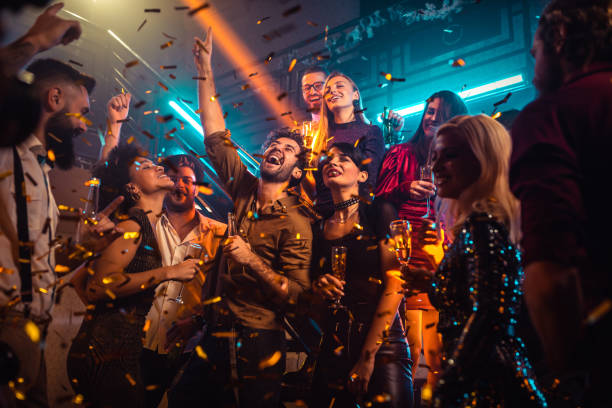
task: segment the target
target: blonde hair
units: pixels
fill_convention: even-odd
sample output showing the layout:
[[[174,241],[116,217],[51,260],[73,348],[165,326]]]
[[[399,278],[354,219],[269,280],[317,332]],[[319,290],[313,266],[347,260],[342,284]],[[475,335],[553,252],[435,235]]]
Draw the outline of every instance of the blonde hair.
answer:
[[[311,147],[313,154],[318,156],[321,152],[327,148],[327,142],[330,137],[329,127],[330,123],[334,123],[334,116],[332,111],[328,109],[325,99],[325,95],[324,93],[320,113],[320,119],[317,132],[316,132],[312,147]],[[355,119],[368,124],[369,122],[363,113],[363,108],[359,89],[353,80],[346,75],[340,72],[334,71],[326,78],[323,89],[325,90],[330,80],[336,77],[343,77],[350,83],[353,88],[353,90],[358,92],[359,97],[354,103],[357,113],[355,113]]]
[[[520,202],[512,193],[509,184],[509,164],[512,148],[512,144],[510,136],[504,127],[489,116],[480,114],[474,116],[466,115],[456,116],[440,127],[437,133],[436,138],[443,134],[452,132],[461,136],[466,140],[472,152],[480,164],[480,175],[477,180],[463,191],[457,199],[441,199],[440,217],[450,228],[452,235],[457,236],[459,229],[471,212],[486,212],[490,214],[499,222],[505,225],[508,229],[511,241],[518,244],[520,237]]]

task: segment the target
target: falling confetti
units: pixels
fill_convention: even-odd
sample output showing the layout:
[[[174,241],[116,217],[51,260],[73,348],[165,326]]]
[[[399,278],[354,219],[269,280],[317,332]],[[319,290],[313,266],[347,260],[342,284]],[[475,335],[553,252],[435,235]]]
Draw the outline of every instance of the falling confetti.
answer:
[[[318,25],[319,24],[311,21],[307,21],[306,23],[311,26],[313,27],[317,27]]]
[[[28,320],[24,327],[24,330],[29,339],[34,343],[38,343],[40,340],[41,336],[39,327],[31,321]]]
[[[217,303],[221,301],[223,299],[219,296],[203,301],[202,304],[203,305],[207,305]]]
[[[126,380],[127,379],[131,386],[135,386],[136,384],[136,382],[130,373],[126,373],[125,376]]]
[[[301,9],[302,8],[301,5],[297,5],[295,6],[290,8],[284,11],[282,14],[283,17],[287,17],[293,14],[298,13]]]
[[[175,65],[162,65],[161,64],[160,69],[164,70],[175,69],[178,67]]]
[[[454,60],[451,61],[451,66],[454,67],[462,67],[466,65],[465,61],[461,58]]]
[[[146,12],[155,13],[160,13],[161,11],[161,9],[157,8],[148,8],[150,9],[146,9],[144,10],[145,14]]]
[[[55,154],[53,150],[49,149],[47,152],[47,157],[48,157],[50,161],[55,162],[56,158]]]
[[[165,43],[160,46],[160,49],[164,49],[169,47],[173,45],[174,41],[169,41]]]
[[[267,17],[263,17],[262,19],[257,20],[256,24],[258,24],[258,25],[267,20],[271,18],[268,15]]]
[[[200,345],[197,345],[195,349],[196,353],[198,356],[200,358],[204,360],[208,360],[208,356]]]
[[[286,97],[288,94],[287,92],[283,92],[277,96],[277,100],[279,101]]]
[[[165,85],[160,81],[159,80],[158,84],[160,87],[166,91],[168,91],[168,87]]]
[[[280,351],[275,351],[271,356],[264,359],[259,363],[259,369],[262,370],[266,368],[271,367],[277,364],[281,358],[282,354]]]
[[[155,138],[154,135],[153,135],[149,132],[145,130],[142,131],[142,132],[144,135],[150,139],[154,139]]]
[[[288,72],[291,72],[294,68],[297,62],[297,60],[295,57],[290,63],[288,70]]]
[[[140,234],[138,231],[133,231],[135,232],[126,232],[123,234],[123,238],[127,240],[128,239],[135,239],[139,238]]]
[[[85,66],[81,63],[71,59],[69,59],[68,62],[78,66],[81,67]]]
[[[187,15],[192,16],[198,12],[207,8],[211,6],[207,3],[203,3],[203,4],[196,8],[189,11]]]
[[[138,33],[146,23],[148,21],[145,19],[139,26],[137,30]]]
[[[276,53],[273,52],[269,53],[266,57],[264,61],[266,65],[267,64],[270,63],[272,59],[275,54]]]

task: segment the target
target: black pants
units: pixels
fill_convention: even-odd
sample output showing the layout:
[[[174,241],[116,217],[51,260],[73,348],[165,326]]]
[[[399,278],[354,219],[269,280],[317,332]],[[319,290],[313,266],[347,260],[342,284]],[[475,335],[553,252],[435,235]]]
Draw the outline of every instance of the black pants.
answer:
[[[247,408],[270,407],[277,408],[280,403],[281,379],[285,369],[286,345],[283,331],[254,329],[241,327],[236,330],[236,338],[226,337],[226,332],[207,334],[199,345],[206,354],[205,359],[194,353],[177,384],[168,393],[169,407],[239,407]],[[229,341],[235,341],[237,353],[237,367],[238,379],[237,383],[232,383],[231,378]],[[239,406],[236,402],[235,389],[239,397]]]
[[[141,375],[145,388],[145,408],[156,408],[159,404],[164,394],[171,384],[180,367],[185,363],[190,354],[182,354],[178,355],[170,354],[160,354],[148,349],[143,349],[140,359],[141,369]]]
[[[384,343],[376,354],[374,368],[366,395],[362,397],[362,403],[345,388],[349,378],[349,373],[355,363],[354,359],[348,359],[341,355],[339,356],[331,350],[325,348],[325,344],[319,357],[314,379],[309,407],[329,407],[332,399],[335,399],[334,408],[354,408],[358,406],[364,406],[364,402],[372,402],[372,407],[412,408],[414,403],[413,397],[412,364],[407,344],[403,342],[395,342],[393,343]]]

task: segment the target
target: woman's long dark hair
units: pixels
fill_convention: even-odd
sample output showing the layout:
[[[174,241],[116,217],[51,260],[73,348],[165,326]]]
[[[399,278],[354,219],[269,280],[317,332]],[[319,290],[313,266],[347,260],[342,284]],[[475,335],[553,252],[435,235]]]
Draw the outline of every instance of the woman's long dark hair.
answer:
[[[426,101],[426,105],[419,123],[419,126],[409,143],[413,145],[418,160],[421,165],[427,162],[429,154],[431,141],[430,143],[426,143],[424,130],[423,129],[423,121],[429,105],[434,99],[439,98],[442,106],[442,112],[445,116],[443,118],[443,123],[458,115],[464,115],[468,113],[467,107],[461,97],[457,94],[451,91],[446,90],[442,90],[431,95]]]

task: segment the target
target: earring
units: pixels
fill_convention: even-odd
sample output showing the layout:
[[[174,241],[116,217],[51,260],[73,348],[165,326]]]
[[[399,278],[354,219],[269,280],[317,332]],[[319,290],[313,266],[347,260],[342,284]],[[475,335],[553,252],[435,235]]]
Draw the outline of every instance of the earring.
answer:
[[[127,193],[128,199],[134,202],[136,202],[140,200],[140,195],[136,190],[134,186],[130,186],[128,185],[126,189],[127,191]]]

